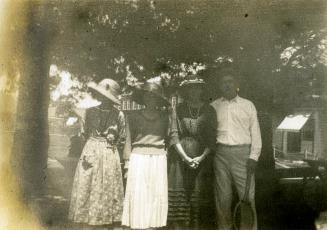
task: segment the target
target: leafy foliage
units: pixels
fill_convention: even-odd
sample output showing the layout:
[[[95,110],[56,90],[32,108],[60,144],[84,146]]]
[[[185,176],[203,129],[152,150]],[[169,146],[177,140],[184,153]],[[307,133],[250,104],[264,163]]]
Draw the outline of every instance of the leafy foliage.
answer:
[[[171,92],[187,74],[205,70],[202,76],[208,79],[214,96],[217,95],[217,88],[212,85],[218,76],[217,69],[226,62],[239,69],[243,77],[242,81],[241,94],[253,100],[263,109],[270,107],[273,96],[275,103],[289,105],[295,99],[300,105],[303,98],[313,94],[312,87],[320,80],[312,75],[322,75],[326,61],[326,27],[321,21],[317,3],[316,8],[305,8],[305,3],[294,3],[291,8],[279,2],[263,3],[255,2],[255,6],[237,1],[226,2],[222,1],[165,1],[143,0],[107,1],[96,0],[83,2],[71,1],[54,1],[48,4],[49,22],[52,26],[54,39],[50,48],[51,62],[60,68],[70,72],[78,81],[85,82],[85,78],[97,81],[107,77],[117,80],[125,91],[142,81],[160,76]],[[302,9],[302,14],[296,14],[297,9]]]

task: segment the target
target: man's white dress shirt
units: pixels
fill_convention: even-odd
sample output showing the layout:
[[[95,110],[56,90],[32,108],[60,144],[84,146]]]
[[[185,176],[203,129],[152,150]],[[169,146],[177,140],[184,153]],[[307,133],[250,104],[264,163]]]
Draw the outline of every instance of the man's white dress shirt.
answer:
[[[217,126],[217,143],[231,146],[244,145],[251,145],[250,158],[257,161],[260,155],[262,146],[261,136],[260,129],[258,121],[256,108],[252,102],[248,100],[238,96],[237,96],[231,100],[228,100],[224,98],[220,98],[211,103],[216,111],[217,115],[218,128]]]

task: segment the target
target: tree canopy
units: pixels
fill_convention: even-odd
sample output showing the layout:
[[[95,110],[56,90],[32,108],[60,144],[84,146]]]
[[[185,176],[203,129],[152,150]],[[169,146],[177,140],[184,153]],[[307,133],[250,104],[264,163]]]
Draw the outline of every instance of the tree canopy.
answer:
[[[323,21],[324,4],[320,1],[311,4],[300,1],[289,4],[282,1],[273,1],[269,3],[233,1],[155,1],[151,0],[99,1],[52,1],[46,7],[47,20],[46,25],[51,26],[51,42],[49,47],[50,62],[59,68],[70,72],[79,82],[86,82],[92,79],[97,81],[106,77],[115,79],[125,88],[138,82],[160,75],[171,86],[176,86],[187,73],[208,69],[204,77],[217,77],[216,69],[223,63],[230,62],[239,69],[243,77],[243,93],[264,107],[266,100],[257,96],[276,90],[275,102],[285,101],[288,91],[299,90],[301,84],[308,85],[307,79],[318,69],[321,76],[326,64],[325,42],[326,30]],[[286,83],[295,79],[299,80],[292,90],[287,89]]]
[[[26,29],[31,33],[42,34],[47,37],[38,49],[43,49],[49,60],[48,70],[52,76],[50,83],[51,91],[55,90],[64,81],[60,76],[61,71],[71,76],[64,75],[72,80],[70,93],[59,95],[65,97],[79,94],[79,92],[85,90],[83,83],[93,80],[98,81],[107,77],[117,80],[124,89],[140,81],[159,76],[164,79],[168,86],[175,87],[187,73],[203,72],[203,76],[212,82],[218,75],[216,70],[220,68],[221,64],[228,63],[239,69],[243,77],[242,82],[241,93],[253,100],[264,110],[271,106],[266,100],[272,100],[275,104],[288,106],[292,101],[297,100],[294,105],[301,104],[303,100],[321,100],[326,93],[324,79],[326,64],[326,37],[325,14],[326,4],[320,0],[309,3],[305,1],[288,2],[277,0],[267,2],[255,1],[246,2],[240,1],[203,1],[193,0],[189,1],[119,0],[105,1],[101,0],[83,1],[70,0],[64,1],[52,0],[38,3],[33,11],[35,15],[35,27]],[[16,88],[13,79],[1,77],[2,89]],[[19,30],[22,25],[17,26],[13,20],[10,25],[11,30]],[[211,91],[217,91],[212,87]]]

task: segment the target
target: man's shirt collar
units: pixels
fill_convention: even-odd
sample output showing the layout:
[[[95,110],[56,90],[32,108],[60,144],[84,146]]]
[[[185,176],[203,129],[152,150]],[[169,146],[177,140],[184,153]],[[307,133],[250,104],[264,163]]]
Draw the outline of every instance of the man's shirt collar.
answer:
[[[239,98],[238,94],[237,96],[230,100],[227,99],[223,97],[221,97],[221,101],[226,102],[238,102]]]

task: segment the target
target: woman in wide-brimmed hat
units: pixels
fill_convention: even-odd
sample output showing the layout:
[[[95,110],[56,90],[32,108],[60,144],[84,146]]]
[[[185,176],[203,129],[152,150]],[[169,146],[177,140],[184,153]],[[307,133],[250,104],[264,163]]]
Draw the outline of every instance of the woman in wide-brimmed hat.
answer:
[[[185,102],[178,105],[176,109],[176,122],[178,125],[178,135],[174,136],[174,147],[169,155],[169,209],[168,220],[172,229],[208,229],[205,225],[210,223],[214,216],[208,214],[215,209],[209,205],[215,203],[210,201],[211,183],[212,173],[210,161],[208,156],[211,150],[214,149],[215,141],[215,126],[213,123],[216,121],[214,109],[202,100],[204,91],[205,81],[195,75],[190,75],[180,85],[179,91]]]
[[[160,108],[169,106],[169,102],[164,95],[163,89],[160,84],[147,82],[140,87],[135,89],[133,95],[134,100],[139,103],[145,105],[145,109],[129,115],[126,120],[126,142],[124,152],[125,166],[128,166],[127,181],[122,222],[123,225],[136,229],[144,229],[162,227],[166,225],[168,208],[167,160],[166,155],[167,137],[173,132],[170,128],[170,119],[167,111]]]
[[[87,141],[84,147],[76,169],[71,198],[69,213],[69,219],[76,223],[86,224],[93,229],[103,225],[111,225],[121,221],[123,205],[123,181],[119,156],[118,149],[123,147],[125,139],[125,120],[122,112],[118,111],[114,106],[120,103],[119,98],[120,88],[117,82],[110,79],[105,79],[97,84],[93,82],[87,85],[93,96],[98,102],[98,105],[87,110],[84,120],[84,131]]]

